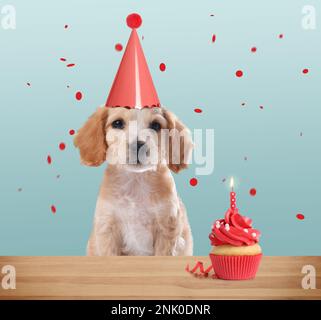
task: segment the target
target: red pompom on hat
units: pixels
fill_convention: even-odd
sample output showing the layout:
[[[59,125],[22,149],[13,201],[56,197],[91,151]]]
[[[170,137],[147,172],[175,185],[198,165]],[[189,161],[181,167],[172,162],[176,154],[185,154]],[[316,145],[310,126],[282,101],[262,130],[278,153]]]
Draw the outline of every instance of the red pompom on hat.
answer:
[[[142,23],[142,19],[140,15],[136,13],[133,13],[127,16],[126,23],[132,29],[131,34],[129,39],[118,70],[105,105],[107,107],[126,107],[140,109],[147,107],[160,107],[160,102],[155,88],[152,79],[140,42],[136,29],[140,27]]]
[[[142,23],[142,19],[140,15],[136,13],[135,13],[128,15],[126,19],[127,26],[133,29],[139,28],[140,27]]]

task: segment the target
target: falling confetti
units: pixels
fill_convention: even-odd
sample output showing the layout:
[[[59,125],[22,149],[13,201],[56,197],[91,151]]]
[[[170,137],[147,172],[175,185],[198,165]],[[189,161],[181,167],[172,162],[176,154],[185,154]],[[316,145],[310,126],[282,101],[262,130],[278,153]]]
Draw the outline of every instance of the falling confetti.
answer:
[[[202,109],[198,108],[195,108],[194,111],[196,113],[202,113]]]
[[[284,35],[283,34],[279,34],[279,39],[283,39]]]
[[[309,69],[306,68],[302,70],[302,73],[305,74],[309,73]]]
[[[60,178],[60,174],[56,175],[56,178],[59,179]]]
[[[241,70],[237,70],[235,74],[237,77],[242,77],[243,75],[243,71]]]
[[[255,196],[257,192],[255,188],[251,188],[249,192],[251,196]]]
[[[20,188],[17,189],[18,192],[21,192],[22,190],[21,186]]]
[[[296,218],[300,220],[304,220],[305,218],[305,216],[303,214],[299,213],[296,215]]]
[[[259,107],[260,109],[264,109],[264,108],[261,104]]]
[[[66,146],[65,143],[61,142],[59,145],[59,149],[62,151],[65,150]]]
[[[244,160],[247,161],[248,159],[247,155],[246,157],[245,155]]]
[[[191,178],[190,181],[190,185],[192,186],[196,186],[198,184],[198,180],[195,178]]]
[[[222,181],[222,183],[226,182],[226,178],[223,178]]]
[[[214,17],[214,14],[210,14],[211,17]]]
[[[164,72],[166,69],[166,65],[163,63],[162,62],[159,66],[160,71]]]
[[[60,58],[61,59],[59,60],[64,62],[68,59],[64,58]]]
[[[216,40],[216,35],[214,33],[212,36],[212,42],[213,44]]]
[[[47,163],[50,164],[52,163],[52,159],[50,155],[48,155],[47,158]]]
[[[25,83],[28,84],[26,85],[30,87],[31,85],[29,82]]]
[[[68,68],[73,67],[76,65],[73,63],[68,64],[66,65]]]
[[[301,138],[303,135],[303,133],[301,131],[300,134]]]
[[[56,212],[56,207],[53,205],[51,205],[51,211],[54,215]]]
[[[122,51],[123,47],[122,44],[118,43],[115,45],[115,50],[118,51]]]
[[[64,24],[64,28],[67,29],[69,27],[67,23],[65,26]]]
[[[78,91],[79,92],[76,92],[75,96],[76,100],[80,101],[81,100],[83,96],[82,92]]]
[[[69,135],[74,135],[75,134],[75,130],[71,129],[70,131],[69,129]]]
[[[243,101],[243,103],[241,103],[241,106],[245,106],[246,105]]]
[[[252,47],[251,50],[252,53],[254,53],[258,50],[257,49],[256,47]]]

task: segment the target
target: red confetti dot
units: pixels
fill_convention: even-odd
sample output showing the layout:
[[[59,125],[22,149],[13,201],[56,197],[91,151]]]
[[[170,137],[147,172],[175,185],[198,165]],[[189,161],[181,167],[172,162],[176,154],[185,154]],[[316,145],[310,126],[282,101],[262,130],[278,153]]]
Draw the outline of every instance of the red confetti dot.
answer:
[[[64,27],[66,30],[68,28],[68,24],[67,23]]]
[[[265,108],[261,105],[258,107],[261,109]]]
[[[64,151],[66,147],[65,143],[61,142],[59,145],[59,149],[63,151],[63,149]]]
[[[196,108],[195,107],[194,112],[198,113],[202,113],[202,109],[198,108]]]
[[[299,213],[296,215],[297,219],[302,220],[306,219],[305,218],[305,216],[303,214]]]
[[[212,36],[212,42],[213,44],[216,40],[216,35],[214,33]]]
[[[75,96],[76,100],[80,101],[81,100],[83,96],[82,92],[78,91],[79,92],[76,92]]]
[[[257,50],[257,48],[256,47],[252,47],[251,50],[251,52],[255,53]]]
[[[56,207],[53,205],[51,205],[51,211],[54,215],[56,212]]]
[[[162,62],[159,66],[160,71],[164,72],[166,69],[166,65],[163,63]]]
[[[142,19],[140,15],[136,13],[131,13],[133,14],[128,15],[126,19],[127,26],[133,29],[139,28],[140,27],[142,23]]]
[[[283,39],[284,35],[283,34],[279,34],[279,39]]]
[[[47,158],[47,163],[50,164],[52,163],[52,159],[50,155],[48,155]]]
[[[303,74],[307,74],[309,71],[310,70],[306,68],[302,70],[302,72]]]
[[[115,45],[115,50],[118,51],[122,51],[123,47],[122,44],[118,43]]]
[[[66,61],[66,58],[60,58],[60,61]]]
[[[191,178],[190,181],[190,185],[192,186],[196,186],[198,184],[198,180],[195,178]]]
[[[76,134],[75,133],[75,130],[71,129],[70,131],[69,129],[69,134],[72,135]]]
[[[255,196],[257,192],[255,188],[251,188],[249,192],[251,196]]]
[[[69,63],[71,64],[67,64],[68,69],[70,67],[74,67],[76,65],[73,63]]]
[[[235,74],[237,77],[242,77],[243,75],[243,71],[241,70],[237,70]]]

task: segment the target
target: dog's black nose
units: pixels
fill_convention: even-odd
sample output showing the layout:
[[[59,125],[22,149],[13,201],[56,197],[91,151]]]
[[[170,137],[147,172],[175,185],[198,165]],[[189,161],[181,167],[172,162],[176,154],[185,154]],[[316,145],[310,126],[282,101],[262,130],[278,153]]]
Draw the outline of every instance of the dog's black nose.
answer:
[[[137,153],[138,153],[141,147],[144,146],[145,142],[141,141],[137,141]]]
[[[137,163],[139,164],[141,163],[139,155],[139,151],[141,148],[142,147],[145,145],[145,142],[141,141],[137,141]]]

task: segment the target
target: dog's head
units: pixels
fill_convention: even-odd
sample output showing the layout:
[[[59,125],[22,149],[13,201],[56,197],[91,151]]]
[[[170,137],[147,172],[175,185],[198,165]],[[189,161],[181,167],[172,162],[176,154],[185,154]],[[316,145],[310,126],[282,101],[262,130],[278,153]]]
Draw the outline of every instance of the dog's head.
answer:
[[[156,108],[130,109],[121,107],[113,108],[101,107],[95,112],[78,132],[74,140],[75,146],[79,148],[82,162],[89,166],[98,166],[106,160],[110,164],[124,167],[127,170],[139,172],[150,170],[156,170],[158,165],[166,164],[172,171],[177,172],[187,167],[190,157],[193,145],[189,129],[172,113],[162,108],[154,107]]]

